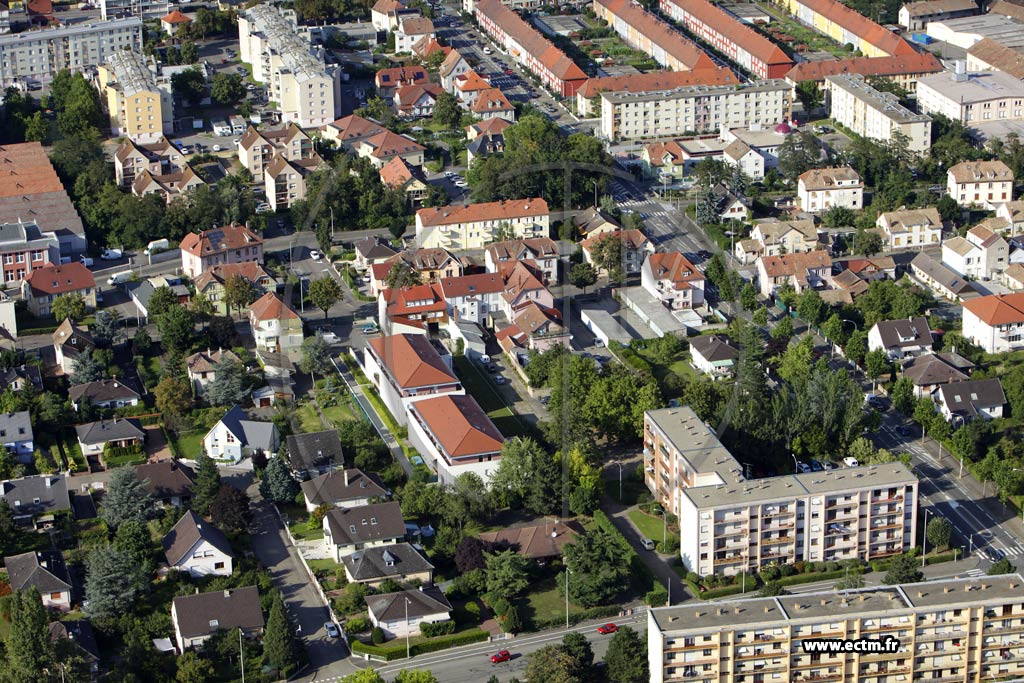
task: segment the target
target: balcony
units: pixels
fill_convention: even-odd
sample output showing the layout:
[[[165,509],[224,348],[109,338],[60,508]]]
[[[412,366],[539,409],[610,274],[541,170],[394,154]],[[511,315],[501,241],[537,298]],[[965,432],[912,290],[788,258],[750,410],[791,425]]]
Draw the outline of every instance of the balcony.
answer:
[[[736,660],[745,660],[763,658],[767,658],[788,655],[789,651],[785,648],[775,649],[768,647],[754,647],[752,652],[748,652],[744,654],[739,653],[744,649],[749,649],[751,648],[737,648]]]
[[[746,561],[745,556],[737,554],[737,555],[728,556],[724,557],[714,557],[714,563],[716,566],[721,565],[735,564],[737,563]]]
[[[801,683],[813,683],[827,681],[832,681],[841,680],[843,677],[843,673],[839,671],[834,673],[820,673],[816,672],[811,674],[794,676],[793,681]]]
[[[923,643],[939,641],[943,640],[960,639],[961,645],[953,647],[963,647],[963,643],[966,638],[966,632],[958,630],[949,632],[917,634],[915,638],[916,642]]]
[[[763,545],[780,545],[793,543],[795,537],[787,536],[784,537],[770,538],[762,538],[760,542],[762,546]]]

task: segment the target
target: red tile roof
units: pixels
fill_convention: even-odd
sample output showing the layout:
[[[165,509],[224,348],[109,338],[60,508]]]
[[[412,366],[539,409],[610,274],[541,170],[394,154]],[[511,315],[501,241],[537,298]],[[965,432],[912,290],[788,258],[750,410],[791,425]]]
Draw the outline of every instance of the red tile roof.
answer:
[[[255,261],[246,261],[238,263],[220,264],[206,269],[200,276],[195,279],[195,286],[198,291],[203,291],[211,282],[225,283],[231,276],[240,275],[250,283],[254,283],[266,278],[275,279],[261,264]]]
[[[181,250],[192,254],[201,257],[262,243],[263,239],[245,226],[237,224],[233,224],[197,233],[190,233],[181,240],[180,246]]]
[[[387,130],[371,137],[363,142],[372,148],[371,156],[382,159],[387,159],[395,155],[422,152],[425,148],[415,141],[401,135]]]
[[[650,265],[655,280],[670,280],[676,289],[690,289],[690,282],[699,282],[705,279],[703,274],[680,252],[653,253],[647,257],[647,261]]]
[[[632,28],[691,70],[716,67],[714,61],[693,42],[688,39],[669,25],[630,0],[595,0]]]
[[[716,32],[766,65],[779,64],[792,64],[792,59],[776,44],[750,27],[735,16],[706,0],[668,0],[682,9],[706,27]]]
[[[64,188],[40,143],[35,142],[0,146],[0,197],[8,197],[46,193],[64,193]]]
[[[738,84],[739,80],[735,73],[727,67],[716,67],[712,68],[703,68],[687,71],[662,71],[588,79],[576,93],[588,99],[598,96],[601,92],[627,92],[631,93],[667,90],[690,85],[723,85]]]
[[[578,65],[511,9],[497,0],[479,0],[476,4],[476,13],[487,17],[496,24],[528,53],[543,64],[546,69],[557,78],[563,81],[582,80],[587,76]]]
[[[502,276],[496,273],[481,273],[449,278],[444,278],[440,280],[441,289],[445,299],[458,298],[474,295],[493,293],[504,291],[504,282]]]
[[[429,82],[429,76],[424,68],[415,66],[407,67],[399,67],[389,68],[378,71],[375,77],[375,84],[377,88],[395,86],[401,84],[420,84]]]
[[[1011,294],[983,296],[968,300],[963,302],[963,308],[971,312],[983,322],[988,325],[993,326],[1018,323],[1024,322],[1024,293],[1015,293]]]
[[[500,89],[496,88],[490,88],[480,93],[470,109],[474,113],[479,115],[489,112],[499,112],[514,111],[514,107]]]
[[[160,19],[162,23],[175,24],[189,23],[193,20],[183,13],[176,9]]]
[[[251,305],[250,310],[250,318],[256,320],[262,321],[267,320],[277,320],[298,319],[299,315],[282,301],[275,293],[268,292]]]
[[[95,280],[93,274],[83,264],[76,262],[60,265],[50,265],[40,268],[35,268],[25,277],[25,281],[31,288],[34,296],[55,295],[75,292],[85,289],[95,287]]]
[[[410,166],[400,157],[396,156],[386,163],[380,171],[380,177],[383,184],[392,189],[401,188],[413,178],[413,174]]]
[[[386,131],[386,127],[377,122],[354,114],[337,120],[328,125],[338,129],[338,139],[343,142],[355,138],[364,138],[373,136]]]
[[[437,398],[421,400],[411,404],[412,409],[417,413],[450,458],[460,458],[501,452],[504,439],[491,420],[472,396],[464,395],[446,395]]]
[[[455,383],[459,380],[446,365],[439,354],[424,335],[417,334],[402,334],[390,336],[383,336],[369,340],[369,344],[376,356],[402,389],[451,384]]]
[[[386,300],[386,315],[393,317],[426,313],[447,312],[447,306],[439,283],[427,285],[420,285],[398,289],[384,289],[380,296]]]
[[[887,76],[937,73],[944,70],[938,59],[932,53],[920,53],[916,52],[895,56],[869,58],[863,57],[836,60],[808,61],[797,64],[786,75],[787,80],[794,83],[802,81],[823,81],[827,76],[845,74],[859,74],[865,76]]]
[[[488,80],[475,71],[469,71],[460,75],[455,78],[455,86],[459,91],[464,92],[484,91],[492,87]]]
[[[832,261],[827,251],[821,250],[803,253],[795,253],[760,257],[767,277],[774,277],[798,275],[811,269],[831,268]]]
[[[435,208],[424,208],[417,211],[417,221],[425,226],[431,226],[478,222],[487,220],[498,221],[520,218],[545,216],[549,214],[548,204],[541,198],[529,198],[527,199],[471,204],[463,206],[454,205]]]

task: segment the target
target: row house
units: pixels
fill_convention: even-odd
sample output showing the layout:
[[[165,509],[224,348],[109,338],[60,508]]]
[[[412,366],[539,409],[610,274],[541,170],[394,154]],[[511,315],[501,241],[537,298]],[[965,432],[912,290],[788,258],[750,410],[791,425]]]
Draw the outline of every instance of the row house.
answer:
[[[915,50],[909,43],[897,34],[869,19],[852,8],[836,0],[782,0],[781,6],[804,24],[828,36],[841,45],[852,44],[855,50],[868,57],[901,56],[915,54]]]
[[[917,83],[920,79],[933,74],[940,74],[946,71],[940,60],[932,52],[922,51],[913,51],[898,56],[856,57],[837,59],[806,61],[799,62],[786,74],[785,79],[795,89],[799,83],[810,81],[816,83],[820,90],[824,91],[825,79],[829,76],[847,74],[857,74],[866,78],[877,77],[889,79],[912,94],[916,92]]]
[[[606,22],[627,45],[648,55],[664,68],[674,71],[686,71],[711,68],[715,67],[715,62],[693,42],[654,15],[644,10],[639,4],[624,0],[594,0],[593,9],[598,18]]]
[[[590,78],[578,89],[576,96],[577,113],[582,117],[591,117],[595,115],[594,108],[599,96],[603,92],[654,93],[690,85],[734,85],[739,83],[739,79],[730,68],[724,66],[702,67],[685,71],[656,71],[618,76],[609,76]]]
[[[981,295],[972,282],[943,263],[934,259],[928,253],[920,252],[911,261],[910,268],[912,276],[943,298],[955,302],[961,302]]]

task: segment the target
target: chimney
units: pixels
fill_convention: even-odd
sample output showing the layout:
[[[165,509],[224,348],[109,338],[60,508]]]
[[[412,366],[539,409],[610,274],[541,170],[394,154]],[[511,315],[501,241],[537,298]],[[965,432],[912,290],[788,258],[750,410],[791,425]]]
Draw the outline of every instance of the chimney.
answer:
[[[924,598],[925,596],[925,595],[924,591],[918,591],[917,593],[917,597],[920,598]]]
[[[982,584],[981,582],[981,588],[982,590],[986,590],[989,588],[989,584],[983,582]]]
[[[695,612],[695,616],[699,619],[705,615],[705,613],[699,610]]]
[[[226,589],[223,591],[224,597],[225,598],[229,598],[231,595],[231,591],[230,589]]]
[[[826,599],[821,599],[820,601],[820,605],[823,606],[823,607],[828,605],[828,600]]]
[[[344,480],[344,484],[346,488],[349,486],[349,472],[346,468],[343,472]]]
[[[771,607],[767,605],[763,608],[766,614],[771,612]]]
[[[944,591],[942,592],[947,594],[953,591],[952,587],[948,586],[944,586],[943,590]]]
[[[48,476],[44,478],[46,488],[51,488],[52,486],[52,478]]]

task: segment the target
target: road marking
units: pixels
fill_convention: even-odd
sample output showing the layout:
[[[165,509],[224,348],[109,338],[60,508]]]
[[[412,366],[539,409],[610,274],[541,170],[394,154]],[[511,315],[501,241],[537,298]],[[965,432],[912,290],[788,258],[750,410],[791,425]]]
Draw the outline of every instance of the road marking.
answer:
[[[972,569],[967,571],[966,573],[967,577],[976,578],[986,575],[986,570],[980,569]]]

